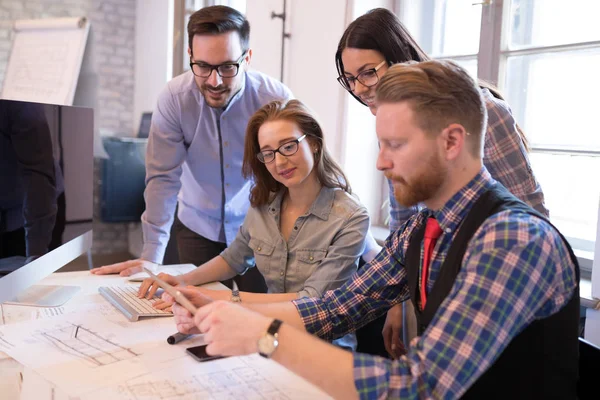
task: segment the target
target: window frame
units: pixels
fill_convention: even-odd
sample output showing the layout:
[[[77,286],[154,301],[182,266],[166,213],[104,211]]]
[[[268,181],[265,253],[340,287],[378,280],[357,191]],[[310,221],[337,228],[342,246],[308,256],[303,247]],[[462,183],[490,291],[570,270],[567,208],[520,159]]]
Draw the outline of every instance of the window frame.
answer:
[[[514,50],[509,49],[510,15],[511,0],[483,0],[472,5],[482,7],[479,49],[478,54],[460,54],[452,55],[448,54],[440,55],[432,54],[432,58],[441,58],[458,60],[477,60],[477,77],[498,86],[501,90],[505,79],[508,59],[515,56],[541,54],[554,54],[568,51],[594,49],[600,48],[600,40],[556,45],[530,45]],[[572,146],[545,146],[532,143],[529,148],[531,153],[539,153],[567,155],[582,155],[600,157],[600,149],[583,149]],[[579,260],[583,278],[590,278],[593,264],[594,250],[582,249],[581,239],[567,237],[573,248]],[[397,0],[393,10],[402,20],[406,15],[406,11],[411,0]],[[596,243],[592,243],[592,247],[596,246],[600,238],[596,237]],[[600,232],[600,213],[597,222]]]

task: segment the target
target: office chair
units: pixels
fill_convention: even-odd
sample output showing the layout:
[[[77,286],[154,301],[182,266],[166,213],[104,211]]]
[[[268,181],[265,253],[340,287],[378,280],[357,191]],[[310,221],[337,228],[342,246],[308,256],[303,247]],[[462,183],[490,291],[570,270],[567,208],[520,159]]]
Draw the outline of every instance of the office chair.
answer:
[[[593,344],[580,337],[579,340],[579,379],[577,389],[577,393],[579,400],[598,399],[598,389],[597,384],[600,368],[600,347]]]

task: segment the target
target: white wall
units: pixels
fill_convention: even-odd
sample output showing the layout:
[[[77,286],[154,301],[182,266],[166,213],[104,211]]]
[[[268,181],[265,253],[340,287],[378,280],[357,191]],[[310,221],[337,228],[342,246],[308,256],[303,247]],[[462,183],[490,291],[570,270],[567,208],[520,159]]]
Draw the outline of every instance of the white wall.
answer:
[[[142,112],[154,111],[158,95],[168,81],[172,78],[173,53],[173,18],[174,0],[136,0],[135,37],[134,101],[132,126],[133,126],[132,136],[136,136]]]
[[[370,212],[373,222],[379,223],[384,177],[376,170],[375,163],[378,150],[374,127],[375,119],[367,108],[355,101],[336,81],[335,53],[340,39],[347,25],[358,16],[375,7],[393,7],[394,0],[288,0],[288,18],[286,32],[291,33],[291,38],[286,39],[284,81],[298,99],[304,102],[317,113],[325,132],[328,148],[342,165],[354,189]],[[271,19],[271,11],[281,13],[283,5],[283,0],[249,0],[247,6],[247,17],[251,25],[251,44],[254,50],[252,67],[279,79],[280,73],[281,41],[281,19]]]
[[[271,19],[271,12],[281,13],[283,8],[283,0],[249,0],[247,5],[246,16],[250,24],[251,29],[250,36],[250,46],[253,50],[253,54],[250,67],[278,79],[280,78],[281,36],[281,29],[282,19]],[[286,38],[286,43],[290,40]]]
[[[298,99],[302,100],[317,113],[324,131],[328,147],[336,159],[341,162],[342,146],[342,135],[344,126],[343,113],[343,104],[346,94],[343,89],[336,80],[337,76],[334,58],[338,43],[346,26],[346,0],[331,0],[327,1],[313,0],[290,0],[291,10],[290,31],[292,35],[287,51],[287,77],[285,81]]]
[[[346,0],[288,0],[288,16],[286,32],[291,33],[291,38],[286,39],[284,81],[298,99],[302,101],[316,112],[324,130],[328,147],[337,160],[341,160],[342,148],[341,134],[343,129],[342,104],[345,94],[336,80],[337,74],[334,61],[334,57],[338,42],[344,30],[346,21]],[[248,0],[246,14],[251,26],[251,45],[254,51],[252,67],[279,79],[280,75],[281,40],[281,19],[271,19],[271,12],[281,13],[283,5],[282,0]]]

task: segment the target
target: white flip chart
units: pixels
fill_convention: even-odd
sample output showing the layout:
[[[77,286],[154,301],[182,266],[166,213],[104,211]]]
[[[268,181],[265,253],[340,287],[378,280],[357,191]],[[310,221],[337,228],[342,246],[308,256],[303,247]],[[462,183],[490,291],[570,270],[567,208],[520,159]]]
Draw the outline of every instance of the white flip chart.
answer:
[[[84,16],[75,18],[59,18],[32,20],[16,20],[13,27],[13,42],[2,90],[1,98],[5,99],[65,105],[72,105],[88,36],[90,23]]]

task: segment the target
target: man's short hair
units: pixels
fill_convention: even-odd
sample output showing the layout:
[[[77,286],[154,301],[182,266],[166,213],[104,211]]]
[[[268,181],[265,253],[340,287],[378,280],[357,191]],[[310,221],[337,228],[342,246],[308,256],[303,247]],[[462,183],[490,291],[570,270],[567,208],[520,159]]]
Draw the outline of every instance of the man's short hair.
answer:
[[[453,123],[461,124],[469,134],[467,142],[470,153],[476,156],[482,156],[484,135],[487,119],[487,111],[478,85],[465,69],[454,62],[434,60],[422,62],[411,62],[393,65],[382,78],[376,89],[376,98],[378,104],[408,102],[414,113],[415,122],[422,130],[433,135],[439,134],[444,128]]]
[[[240,44],[243,51],[249,50],[249,43],[250,25],[244,15],[231,7],[223,6],[211,6],[202,8],[191,15],[187,26],[190,49],[192,47],[193,39],[194,35],[217,35],[234,31],[238,32],[240,39]]]

